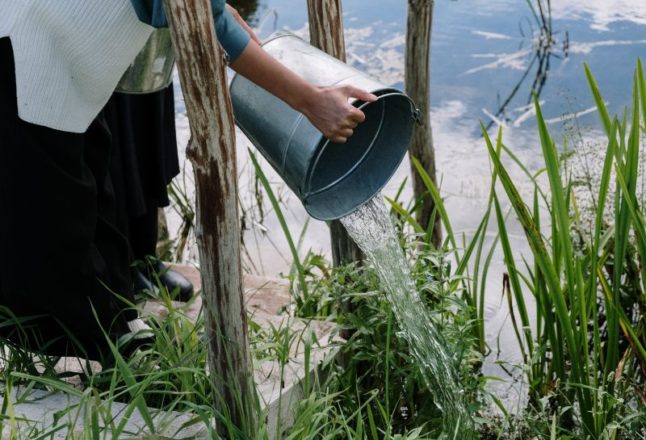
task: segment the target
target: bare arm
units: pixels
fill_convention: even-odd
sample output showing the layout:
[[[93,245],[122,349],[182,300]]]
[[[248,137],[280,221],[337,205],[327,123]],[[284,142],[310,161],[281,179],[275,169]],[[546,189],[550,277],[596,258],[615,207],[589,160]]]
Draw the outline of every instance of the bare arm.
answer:
[[[365,119],[365,114],[347,102],[350,97],[373,102],[377,97],[369,93],[351,86],[327,87],[318,87],[309,83],[266,53],[256,42],[251,40],[242,53],[231,65],[235,71],[281,99],[298,111],[304,114],[320,132],[334,142],[343,143],[353,134],[353,129]]]
[[[258,44],[261,45],[261,41],[250,26],[246,22],[238,12],[237,10],[228,4],[225,4],[225,8],[248,34],[249,34],[250,38]]]

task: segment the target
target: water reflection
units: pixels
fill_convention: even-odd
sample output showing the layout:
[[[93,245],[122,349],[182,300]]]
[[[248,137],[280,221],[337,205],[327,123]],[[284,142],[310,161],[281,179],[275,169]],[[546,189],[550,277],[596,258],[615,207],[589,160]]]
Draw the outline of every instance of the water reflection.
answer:
[[[593,1],[585,0],[555,0],[552,5],[552,13],[555,19],[564,20],[583,20],[589,23],[590,28],[597,31],[610,31],[612,25],[618,22],[628,22],[643,26],[646,26],[646,2],[631,0],[597,0]]]
[[[521,51],[516,55],[523,56],[527,53],[531,53],[529,64],[507,96],[501,103],[494,114],[485,112],[490,121],[486,124],[487,131],[495,125],[504,125],[508,122],[517,125],[533,112],[532,101],[535,94],[539,99],[547,80],[552,57],[561,60],[568,57],[569,45],[569,34],[567,30],[562,33],[564,37],[559,49],[552,23],[551,9],[548,4],[544,4],[542,0],[538,0],[535,7],[528,3],[535,21],[521,19],[520,26],[521,34],[529,36],[533,50]],[[528,91],[523,112],[514,121],[506,113],[507,108],[512,102],[528,78],[533,78],[532,84],[524,89]],[[472,69],[466,73],[474,73],[479,69]],[[529,32],[524,31],[525,26],[529,27]],[[560,49],[560,53],[556,52]]]
[[[438,175],[454,229],[467,235],[472,232],[484,211],[491,173],[488,158],[479,130],[479,122],[504,126],[504,142],[531,171],[542,166],[535,127],[533,107],[527,104],[533,90],[539,93],[545,116],[559,145],[565,136],[575,136],[582,143],[593,145],[601,138],[593,101],[584,76],[582,63],[589,63],[612,113],[619,113],[631,100],[630,84],[635,61],[646,45],[646,1],[624,0],[552,0],[550,31],[541,36],[542,20],[537,21],[524,0],[459,0],[435,2],[432,55],[431,116],[435,140]],[[383,83],[403,87],[406,2],[399,0],[345,0],[344,7],[348,59],[352,65],[375,76]],[[240,196],[247,227],[245,235],[247,269],[271,275],[288,272],[290,265],[289,251],[275,216],[266,204],[264,219],[253,214],[258,199],[255,192],[256,183],[247,158],[248,143],[240,136],[239,144]],[[301,254],[310,251],[329,255],[329,235],[326,224],[309,219],[298,200],[265,163],[265,169],[281,200],[290,229],[295,238],[301,236]],[[491,275],[486,306],[487,334],[491,347],[516,347],[513,332],[507,331],[508,317],[505,305],[501,302],[502,278]],[[259,16],[266,10],[276,10],[278,28],[287,27],[306,36],[307,11],[304,0],[257,0],[244,2]],[[181,146],[189,140],[188,123],[179,97],[178,138]],[[409,171],[405,162],[383,192],[392,197]],[[532,187],[519,169],[511,168],[512,177],[524,195],[531,197]],[[511,224],[513,247],[521,252],[526,249],[521,228]],[[511,364],[518,360],[517,353],[505,350],[500,356]],[[485,374],[503,375],[493,363],[485,366]],[[497,255],[493,274],[503,272],[502,258]],[[271,29],[263,29],[261,36],[267,36]],[[409,188],[402,198],[411,197]],[[190,170],[186,182],[190,187]],[[493,228],[487,235],[495,236]]]
[[[583,74],[582,62],[589,63],[607,99],[610,111],[617,112],[630,102],[630,88],[626,86],[631,77],[635,59],[646,42],[643,37],[646,26],[646,3],[627,0],[560,0],[552,2],[551,35],[538,38],[543,44],[533,44],[535,32],[540,28],[526,2],[515,0],[459,0],[435,2],[432,56],[432,121],[437,152],[438,174],[457,230],[470,230],[479,218],[481,200],[489,175],[489,164],[479,132],[479,121],[505,125],[505,143],[531,168],[540,166],[532,109],[527,103],[533,89],[540,92],[545,115],[557,136],[564,121],[576,117],[583,135],[595,137],[590,126],[598,121]],[[381,82],[401,87],[403,81],[406,3],[399,0],[345,0],[344,11],[349,62],[358,68],[376,76]],[[290,264],[286,245],[274,216],[269,215],[262,219],[249,218],[245,239],[248,246],[250,266],[269,274],[287,272]],[[231,3],[246,8],[248,14],[276,10],[278,27],[287,27],[306,35],[307,12],[305,0],[239,0]],[[307,217],[297,199],[285,188],[280,187],[280,179],[272,173],[272,181],[277,185],[293,235],[299,236]],[[242,207],[250,212],[256,203],[255,182],[246,158],[247,142],[239,141]],[[326,225],[312,220],[303,238],[302,249],[327,254],[329,250],[328,235]],[[186,145],[189,135],[185,112],[178,89],[178,138],[181,145]],[[405,165],[388,187],[396,189],[408,172]],[[523,185],[523,176],[518,175],[519,185]],[[266,37],[271,29],[262,29]],[[190,171],[186,183],[190,187]]]

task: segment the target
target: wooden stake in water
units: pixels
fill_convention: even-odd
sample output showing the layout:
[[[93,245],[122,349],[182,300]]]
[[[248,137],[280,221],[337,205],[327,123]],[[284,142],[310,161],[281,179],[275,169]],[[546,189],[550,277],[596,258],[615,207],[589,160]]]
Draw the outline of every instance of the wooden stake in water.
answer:
[[[408,0],[407,36],[406,45],[405,84],[407,95],[411,97],[418,107],[420,115],[420,124],[414,127],[413,134],[409,149],[410,155],[418,159],[422,166],[434,183],[436,183],[436,167],[430,117],[430,50],[432,23],[434,0]],[[417,211],[417,222],[425,228],[429,228],[435,207],[434,201],[430,195],[422,178],[411,163],[414,197],[422,202]],[[441,247],[442,235],[440,216],[436,216],[433,226],[432,243],[437,248]]]
[[[429,317],[420,298],[382,196],[380,194],[352,213],[341,219],[348,232],[361,248],[375,268],[382,282],[402,332],[420,366],[421,372],[429,389],[433,393],[436,405],[444,412],[444,431],[448,434],[460,433],[456,438],[464,439],[469,438],[473,433],[471,420],[464,402],[462,390],[457,376],[455,360],[450,356],[446,341]]]

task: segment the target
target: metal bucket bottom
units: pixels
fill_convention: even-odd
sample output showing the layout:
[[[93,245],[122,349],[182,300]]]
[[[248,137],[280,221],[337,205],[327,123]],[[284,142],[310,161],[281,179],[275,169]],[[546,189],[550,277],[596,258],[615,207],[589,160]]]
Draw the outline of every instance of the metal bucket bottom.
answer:
[[[355,129],[353,134],[345,144],[336,144],[324,138],[320,142],[307,174],[303,203],[309,215],[321,220],[339,219],[360,207],[378,193],[393,175],[401,162],[408,148],[417,114],[413,103],[407,96],[396,90],[388,89],[373,93],[379,96],[378,102],[364,103],[358,107],[366,114],[366,120]]]

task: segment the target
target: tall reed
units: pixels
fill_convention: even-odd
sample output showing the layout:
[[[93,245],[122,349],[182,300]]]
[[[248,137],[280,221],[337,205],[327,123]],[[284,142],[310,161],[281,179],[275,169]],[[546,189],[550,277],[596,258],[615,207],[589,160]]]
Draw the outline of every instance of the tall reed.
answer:
[[[634,80],[631,119],[610,119],[593,76],[586,67],[586,72],[607,137],[606,156],[596,199],[597,203],[592,237],[583,237],[573,232],[577,229],[572,182],[564,175],[559,153],[549,132],[537,100],[535,104],[538,133],[545,163],[545,172],[549,185],[544,207],[540,202],[537,190],[531,204],[524,201],[503,163],[500,149],[494,148],[487,132],[483,131],[490,157],[503,188],[524,231],[532,253],[533,264],[523,269],[515,267],[513,250],[505,243],[506,227],[495,189],[494,198],[504,255],[516,308],[521,316],[522,326],[514,323],[523,354],[532,401],[554,394],[562,428],[579,428],[584,437],[595,438],[608,434],[621,415],[620,400],[616,398],[618,381],[631,364],[643,365],[645,360],[643,346],[643,317],[638,309],[644,300],[644,268],[637,272],[629,270],[634,247],[641,262],[646,256],[646,229],[636,192],[638,176],[637,169],[641,136],[640,109],[646,109],[646,89],[641,63],[638,63]],[[611,224],[607,224],[604,215],[613,174],[615,179],[613,215]],[[536,316],[533,327],[525,314],[525,294],[531,294],[536,301]],[[629,303],[620,301],[627,283],[640,291]],[[548,224],[541,224],[545,217]]]
[[[515,333],[522,355],[523,369],[529,389],[530,405],[538,409],[547,399],[553,421],[552,434],[578,433],[585,438],[615,437],[624,419],[634,422],[635,406],[646,404],[646,393],[641,389],[646,381],[645,319],[646,308],[646,219],[637,193],[639,150],[646,120],[646,84],[642,64],[638,61],[633,84],[633,98],[630,116],[610,117],[594,77],[586,65],[586,74],[606,136],[606,152],[595,200],[593,225],[591,234],[582,233],[573,183],[565,171],[562,157],[548,130],[538,100],[534,99],[538,136],[545,167],[536,173],[531,173],[503,142],[501,130],[493,141],[483,125],[482,130],[487,150],[493,164],[490,193],[482,219],[472,236],[459,236],[454,230],[439,191],[418,164],[414,161],[434,200],[446,231],[445,247],[457,263],[455,285],[461,285],[474,322],[473,339],[480,353],[487,354],[484,315],[486,278],[503,275],[490,273],[494,249],[499,246],[502,251],[506,272],[502,281]],[[503,209],[504,198],[508,199],[512,210],[522,227],[531,252],[530,256],[519,255],[510,241],[507,223],[508,212]],[[534,186],[533,196],[528,199],[522,197],[508,171],[508,162],[519,167]],[[418,234],[424,237],[424,232],[401,205],[391,201],[394,211]],[[497,234],[487,243],[485,232],[492,221],[496,222]],[[536,302],[535,315],[530,315],[528,297]]]

